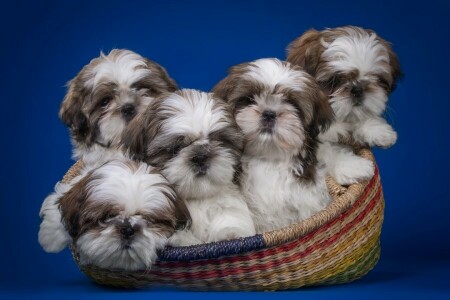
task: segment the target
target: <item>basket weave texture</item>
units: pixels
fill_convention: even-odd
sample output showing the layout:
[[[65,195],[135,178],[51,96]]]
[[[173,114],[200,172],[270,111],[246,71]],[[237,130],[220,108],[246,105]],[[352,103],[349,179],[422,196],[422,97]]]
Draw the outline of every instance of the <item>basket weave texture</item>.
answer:
[[[383,219],[384,201],[378,168],[375,166],[375,174],[370,181],[351,185],[347,187],[340,186],[330,176],[326,181],[333,199],[326,209],[301,222],[279,230],[240,239],[185,247],[168,247],[159,253],[158,259],[150,270],[127,272],[119,270],[107,270],[89,265],[80,265],[75,245],[71,247],[74,258],[82,272],[99,284],[124,288],[156,286],[175,286],[192,290],[213,290],[217,291],[232,290],[277,290],[292,289],[308,286],[347,283],[362,277],[376,265],[380,254],[380,236]],[[63,180],[71,180],[83,163],[77,162],[65,176]],[[369,149],[360,149],[357,154],[374,161],[374,157]]]

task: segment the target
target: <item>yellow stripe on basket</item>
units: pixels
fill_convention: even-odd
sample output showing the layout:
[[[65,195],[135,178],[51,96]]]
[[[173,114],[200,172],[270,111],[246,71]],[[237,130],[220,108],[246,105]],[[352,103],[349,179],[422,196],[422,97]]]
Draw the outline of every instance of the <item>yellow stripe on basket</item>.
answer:
[[[264,279],[269,281],[263,284],[263,289],[273,290],[284,288],[296,288],[307,285],[317,285],[343,272],[356,261],[360,260],[375,247],[377,246],[381,230],[383,202],[380,201],[373,212],[372,218],[365,219],[366,222],[359,224],[342,238],[340,242],[324,252],[303,264],[299,262],[290,266],[289,265],[268,274],[265,274]]]
[[[249,269],[257,263],[262,265],[266,264],[268,260],[276,260],[278,255],[278,260],[286,259],[292,255],[305,250],[315,244],[317,244],[341,231],[344,226],[351,222],[365,209],[367,205],[374,197],[380,187],[378,182],[364,200],[360,207],[345,219],[341,222],[335,224],[326,231],[316,235],[302,244],[291,250],[271,256],[261,256],[259,261],[255,259],[250,261],[227,263],[222,262],[220,266],[223,268],[247,268]],[[166,268],[163,266],[155,266],[154,270],[163,272],[172,273],[186,272],[193,273],[204,271],[207,271],[215,265],[213,263],[208,265],[204,265],[193,267],[188,270],[183,268]],[[246,280],[253,272],[245,272],[245,274],[232,275],[233,278]],[[308,257],[309,257],[320,249],[316,249],[313,253],[309,254]],[[259,253],[263,253],[264,250],[255,252],[253,255]],[[258,273],[262,273],[265,271],[254,271]],[[277,245],[273,248],[279,247]]]
[[[201,282],[189,280],[188,278],[176,280],[176,284],[187,287],[205,289],[252,290],[256,289],[268,290],[300,287],[306,285],[313,285],[330,280],[334,277],[339,275],[343,272],[356,261],[361,260],[373,247],[377,245],[381,228],[383,207],[383,200],[381,196],[376,204],[365,218],[336,242],[333,246],[321,250],[316,250],[313,256],[307,256],[302,260],[289,263],[284,263],[281,261],[296,252],[304,251],[305,246],[301,245],[291,251],[264,258],[257,262],[253,261],[249,264],[257,263],[266,267],[269,263],[275,266],[266,270],[253,272],[254,273],[244,272],[239,275],[228,276],[227,278],[213,278],[202,280]],[[363,205],[345,220],[345,224],[351,222],[366,207]],[[334,263],[338,267],[331,267]],[[343,225],[337,226],[339,230]],[[372,198],[368,196],[368,202]],[[324,236],[320,240],[328,236]],[[280,256],[276,258],[273,256]],[[220,265],[225,268],[226,266]]]

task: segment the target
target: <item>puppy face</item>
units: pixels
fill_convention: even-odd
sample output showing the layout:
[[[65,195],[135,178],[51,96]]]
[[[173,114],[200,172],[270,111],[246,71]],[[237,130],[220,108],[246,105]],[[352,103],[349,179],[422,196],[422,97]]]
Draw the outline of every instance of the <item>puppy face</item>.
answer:
[[[70,81],[68,91],[63,101],[60,111],[60,116],[64,123],[70,128],[72,137],[77,147],[83,145],[89,146],[95,143],[107,147],[118,146],[124,127],[156,97],[164,92],[177,90],[177,85],[168,75],[164,68],[153,62],[131,51],[114,49],[107,55],[102,54],[85,66],[75,78]]]
[[[76,244],[82,264],[92,264],[104,268],[116,268],[132,270],[149,268],[156,258],[156,250],[164,247],[166,239],[174,232],[177,224],[186,223],[189,218],[187,209],[183,206],[183,202],[176,198],[176,194],[165,178],[154,169],[144,163],[116,160],[108,163],[92,171],[63,196],[59,202],[62,215],[63,223]]]
[[[346,26],[322,31],[310,30],[294,41],[288,47],[288,54],[287,61],[304,67],[307,72],[314,76],[321,87],[329,96],[330,103],[338,120],[361,120],[371,116],[380,116],[385,109],[388,96],[394,89],[398,80],[401,76],[399,61],[388,42],[382,39],[373,31],[351,26]]]
[[[234,121],[226,103],[210,94],[192,90],[183,90],[165,95],[157,99],[149,107],[146,113],[134,120],[127,129],[124,135],[124,144],[128,146],[132,154],[160,168],[162,172],[175,187],[180,195],[186,198],[197,198],[206,197],[214,193],[224,185],[232,184],[234,176],[239,166],[239,161],[242,148],[242,136]]]
[[[315,163],[316,138],[320,130],[326,128],[332,120],[332,113],[325,96],[320,90],[312,77],[299,68],[275,59],[262,59],[249,63],[245,63],[231,68],[228,76],[213,89],[214,93],[228,101],[231,105],[237,123],[244,133],[246,140],[245,153],[255,156],[293,159],[296,174],[300,176],[307,174],[306,169]]]

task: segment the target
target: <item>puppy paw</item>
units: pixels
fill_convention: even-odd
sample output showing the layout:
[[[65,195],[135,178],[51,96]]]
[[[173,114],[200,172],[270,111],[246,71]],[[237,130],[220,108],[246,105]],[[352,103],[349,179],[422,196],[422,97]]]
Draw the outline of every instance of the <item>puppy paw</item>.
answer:
[[[236,227],[227,227],[229,228],[224,228],[216,233],[214,236],[215,241],[229,240],[254,235],[255,233],[245,229]]]
[[[364,158],[357,156],[352,156],[347,158],[336,161],[334,167],[333,171],[331,174],[334,179],[341,185],[348,185],[368,180],[374,175],[374,166],[373,162]]]
[[[340,139],[346,139],[350,138],[352,129],[350,123],[336,122],[324,133],[320,135],[320,140],[325,141],[332,142],[336,143],[340,141]]]
[[[193,245],[200,244],[203,242],[194,236],[190,230],[179,230],[174,233],[168,240],[168,245],[175,247],[189,246]]]
[[[397,138],[397,134],[392,127],[383,120],[376,119],[368,120],[360,126],[358,126],[354,133],[354,136],[356,140],[368,145],[371,147],[377,146],[385,148],[388,148],[395,144]]]
[[[396,143],[397,138],[397,134],[390,125],[388,125],[381,129],[380,130],[379,134],[374,137],[372,141],[371,146],[379,146],[384,148],[388,148],[392,146]]]
[[[42,220],[40,225],[40,229],[38,235],[38,240],[43,249],[47,252],[51,253],[55,253],[59,252],[65,248],[70,242],[71,238],[64,225],[61,221],[61,214],[57,202],[60,195],[55,192],[47,197],[44,201],[40,212],[40,216]],[[56,188],[59,189],[60,185],[57,185]]]
[[[46,252],[51,253],[57,253],[61,251],[69,244],[71,239],[69,235],[62,224],[56,220],[52,220],[45,217],[40,226],[38,237],[39,242],[41,246]]]

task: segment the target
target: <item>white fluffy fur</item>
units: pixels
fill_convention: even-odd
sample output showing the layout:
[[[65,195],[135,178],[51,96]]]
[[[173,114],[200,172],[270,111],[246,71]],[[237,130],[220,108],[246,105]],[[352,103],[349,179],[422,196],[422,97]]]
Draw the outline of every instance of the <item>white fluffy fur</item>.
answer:
[[[317,168],[315,182],[302,182],[294,176],[293,166],[289,157],[284,160],[266,158],[266,159],[244,155],[242,160],[243,164],[243,174],[241,182],[242,190],[247,197],[247,202],[252,213],[257,233],[261,233],[285,227],[307,218],[325,208],[331,199],[328,192],[325,180],[325,172],[323,168]]]
[[[132,170],[125,164],[125,160],[112,160],[103,166],[95,170],[93,175],[99,178],[90,181],[88,185],[90,192],[89,197],[98,202],[106,202],[112,204],[116,204],[122,208],[124,214],[133,215],[141,210],[146,211],[156,211],[168,204],[166,194],[175,197],[174,190],[167,188],[167,180],[161,175],[157,173],[153,174],[147,173],[153,168],[141,162],[136,171]]]
[[[39,214],[42,220],[40,225],[40,229],[38,235],[38,241],[45,251],[51,253],[56,253],[61,251],[70,244],[71,238],[64,225],[61,219],[61,214],[57,201],[69,190],[73,183],[69,184],[58,182],[55,187],[55,192],[46,197],[43,203]]]
[[[372,162],[360,156],[356,155],[350,147],[337,143],[323,142],[319,147],[317,155],[319,162],[324,162],[328,173],[340,184],[347,185],[357,183],[371,178],[374,173],[374,166]]]
[[[121,249],[121,237],[115,233],[113,224],[107,226],[100,231],[88,231],[77,240],[77,248],[79,252],[81,264],[92,264],[104,268],[118,268],[130,270],[149,269],[157,256],[156,251],[165,247],[168,238],[153,227],[147,225],[140,215],[142,211],[160,211],[171,205],[165,194],[175,197],[173,189],[168,188],[167,181],[161,174],[149,174],[150,166],[141,163],[136,171],[132,170],[120,160],[115,160],[94,171],[93,175],[99,178],[88,183],[89,201],[116,203],[122,210],[118,218],[123,219],[127,218],[132,225],[138,224],[143,230],[135,235],[129,249]]]
[[[214,100],[211,94],[190,90],[186,90],[193,98],[185,99],[179,95],[173,94],[161,104],[165,110],[176,112],[175,116],[167,119],[161,126],[160,133],[154,138],[153,143],[164,144],[164,140],[173,135],[183,135],[193,141],[191,145],[183,149],[173,158],[166,163],[161,171],[175,187],[178,194],[186,200],[187,206],[192,218],[192,225],[190,229],[177,232],[170,240],[170,244],[177,246],[183,246],[253,235],[256,232],[247,206],[237,187],[232,183],[234,172],[233,166],[235,162],[227,148],[218,148],[216,155],[209,160],[208,173],[204,176],[198,177],[193,171],[190,163],[191,147],[202,145],[206,147],[213,142],[208,139],[209,133],[219,130],[229,124],[230,120],[226,117],[223,106],[215,105]]]
[[[323,59],[327,60],[334,69],[342,71],[350,71],[355,69],[359,70],[362,77],[369,73],[378,73],[383,72],[388,73],[391,71],[384,67],[385,65],[379,63],[382,62],[389,63],[389,55],[387,50],[377,39],[376,33],[370,34],[365,31],[357,31],[352,28],[345,29],[348,34],[337,38],[329,44],[322,42],[323,46],[327,49],[322,54]]]
[[[129,50],[123,50],[119,55],[112,57],[101,52],[100,56],[104,59],[101,63],[94,67],[93,73],[96,75],[85,82],[86,87],[92,87],[98,85],[100,81],[105,79],[116,82],[120,85],[125,86],[129,86],[133,83],[142,78],[150,73],[142,56]]]
[[[192,218],[192,226],[188,229],[178,231],[169,239],[169,244],[179,246],[186,246],[208,242],[212,242],[255,235],[255,228],[247,205],[239,189],[231,184],[227,184],[220,188],[215,186],[214,190],[209,189],[212,193],[208,196],[200,196],[193,198],[187,199],[187,206]]]
[[[397,134],[393,129],[381,116],[385,110],[388,96],[385,90],[380,86],[374,85],[371,90],[365,93],[364,100],[360,106],[354,106],[350,97],[339,89],[330,96],[330,104],[335,113],[336,121],[325,134],[321,135],[321,140],[325,142],[320,146],[318,159],[328,166],[328,172],[335,177],[338,183],[345,185],[370,179],[374,173],[374,168],[372,162],[357,156],[348,148],[336,144],[340,137],[351,137],[360,143],[372,146],[390,147],[396,142]],[[376,34],[370,34],[365,31],[347,28],[347,34],[339,37],[329,44],[322,42],[326,50],[322,53],[322,58],[330,66],[332,70],[346,72],[354,70],[359,70],[359,80],[376,81],[374,76],[383,74],[390,75],[389,54],[384,45],[376,38]],[[328,74],[319,73],[316,78],[319,80]]]
[[[196,98],[189,101],[184,100],[181,95],[173,94],[167,99],[166,98],[164,107],[169,111],[176,111],[177,113],[175,117],[170,118],[162,125],[167,134],[181,134],[192,135],[198,138],[207,138],[209,133],[220,129],[228,125],[227,119],[225,117],[224,107],[218,106],[214,106],[214,101],[210,94],[206,93],[195,92],[192,90]]]
[[[264,58],[253,61],[248,67],[247,71],[244,76],[249,79],[255,81],[262,83],[266,85],[271,88],[275,87],[278,84],[289,86],[292,90],[302,89],[304,84],[301,75],[305,72],[298,70],[294,70],[290,68],[283,66],[282,62],[277,59],[268,59]]]

